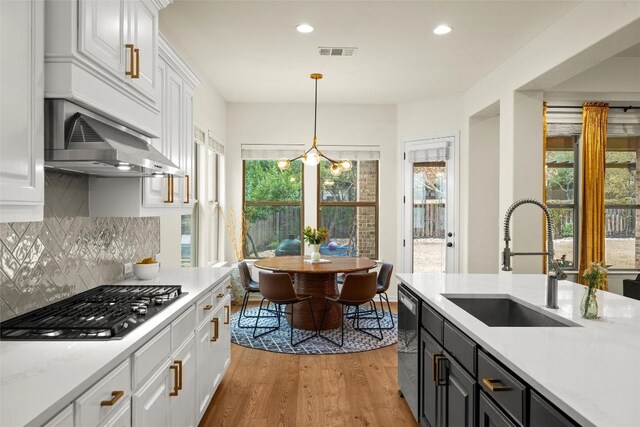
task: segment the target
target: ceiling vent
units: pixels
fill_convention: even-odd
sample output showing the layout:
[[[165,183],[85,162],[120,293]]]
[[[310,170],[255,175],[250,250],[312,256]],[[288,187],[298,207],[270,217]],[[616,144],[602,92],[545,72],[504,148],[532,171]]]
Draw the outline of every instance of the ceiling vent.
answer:
[[[352,47],[319,47],[318,49],[320,56],[340,56],[347,57],[354,56],[357,52],[358,48]]]

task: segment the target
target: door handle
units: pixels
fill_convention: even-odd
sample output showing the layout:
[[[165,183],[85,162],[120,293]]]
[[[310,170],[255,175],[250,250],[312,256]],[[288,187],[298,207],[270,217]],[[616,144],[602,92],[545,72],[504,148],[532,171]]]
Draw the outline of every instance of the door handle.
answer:
[[[174,363],[178,366],[179,375],[178,378],[179,379],[178,384],[177,386],[178,390],[182,390],[183,372],[183,364],[182,360],[177,359]]]
[[[131,77],[137,79],[140,77],[140,60],[139,49],[135,48],[137,49],[134,49],[135,55],[135,64],[136,62],[135,70],[135,74],[132,74]]]
[[[126,44],[124,49],[130,49],[130,54],[129,59],[130,65],[129,70],[126,70],[125,73],[126,76],[131,76],[133,79],[134,73],[134,60],[135,62],[134,55],[135,55],[134,51],[135,49],[133,44]]]
[[[225,310],[225,319],[224,324],[229,324],[230,322],[230,306],[226,305],[224,306]]]
[[[170,366],[170,370],[173,371],[174,375],[174,382],[173,391],[172,391],[168,394],[173,397],[178,396],[179,392],[179,386],[178,388],[179,380],[179,369],[178,365],[174,363]]]
[[[447,242],[446,246],[449,247],[453,247],[453,243],[451,242]]]
[[[438,368],[439,360],[444,357],[442,354],[434,354],[432,358],[432,378],[435,383],[438,384],[439,380],[439,372]]]
[[[173,175],[169,175],[168,177],[167,175],[167,199],[163,202],[166,203],[173,203]]]
[[[211,321],[214,327],[214,331],[213,335],[210,340],[210,342],[215,342],[218,340],[219,336],[219,319],[217,318],[213,318]]]

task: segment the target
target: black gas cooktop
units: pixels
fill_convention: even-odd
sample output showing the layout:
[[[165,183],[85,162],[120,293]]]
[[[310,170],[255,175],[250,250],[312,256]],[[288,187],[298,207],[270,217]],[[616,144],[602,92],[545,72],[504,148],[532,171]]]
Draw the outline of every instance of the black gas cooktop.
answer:
[[[94,288],[66,299],[0,323],[0,336],[2,340],[99,340],[120,339],[135,328],[139,326],[186,293],[182,293],[180,285],[107,285]]]

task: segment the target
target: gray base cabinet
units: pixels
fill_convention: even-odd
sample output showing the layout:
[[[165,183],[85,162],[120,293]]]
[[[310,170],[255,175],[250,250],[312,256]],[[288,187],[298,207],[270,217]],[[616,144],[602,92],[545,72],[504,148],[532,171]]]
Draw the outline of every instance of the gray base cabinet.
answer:
[[[419,354],[419,423],[424,427],[569,427],[578,425],[493,357],[430,305],[423,301],[421,305],[421,316]]]
[[[422,373],[420,386],[421,396],[420,422],[423,427],[442,427],[446,426],[471,427],[475,425],[476,382],[435,340],[426,330],[421,329],[421,355],[420,360]]]

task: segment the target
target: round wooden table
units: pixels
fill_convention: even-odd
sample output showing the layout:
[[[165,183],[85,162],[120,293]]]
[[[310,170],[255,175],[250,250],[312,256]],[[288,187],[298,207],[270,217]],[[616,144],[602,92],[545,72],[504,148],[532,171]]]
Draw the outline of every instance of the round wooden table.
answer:
[[[255,267],[276,272],[288,272],[292,278],[296,293],[311,296],[311,303],[316,323],[318,327],[322,318],[325,301],[325,296],[338,295],[338,290],[336,280],[337,273],[350,273],[370,270],[376,266],[376,262],[368,258],[352,257],[326,257],[331,262],[321,263],[309,263],[304,261],[309,259],[302,256],[282,256],[262,259],[255,262]],[[296,307],[294,319],[287,317],[296,329],[314,330],[313,322],[307,306]],[[329,301],[322,329],[334,329],[340,326],[341,305]]]

